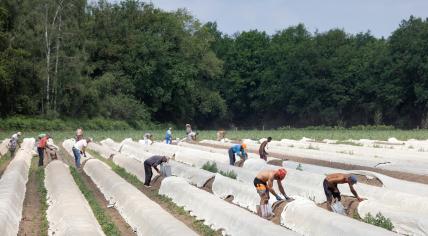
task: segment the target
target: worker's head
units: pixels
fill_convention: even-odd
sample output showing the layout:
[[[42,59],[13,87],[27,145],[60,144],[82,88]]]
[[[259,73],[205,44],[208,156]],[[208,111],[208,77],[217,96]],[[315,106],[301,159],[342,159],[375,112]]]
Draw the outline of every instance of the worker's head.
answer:
[[[248,148],[246,147],[248,146],[244,143],[240,145],[242,146],[241,147],[244,149]]]
[[[271,142],[272,140],[271,136],[270,138],[269,136],[267,139],[268,142]]]
[[[190,124],[186,124],[186,127],[190,127]]]
[[[352,184],[356,184],[357,183],[357,179],[355,175],[352,175],[348,177],[348,182]]]
[[[169,126],[168,130],[172,130],[171,126],[170,128]]]
[[[287,171],[283,168],[281,168],[277,170],[275,174],[275,177],[280,180],[283,180],[285,177],[287,173]]]
[[[21,132],[17,132],[17,135],[20,136],[23,134]]]

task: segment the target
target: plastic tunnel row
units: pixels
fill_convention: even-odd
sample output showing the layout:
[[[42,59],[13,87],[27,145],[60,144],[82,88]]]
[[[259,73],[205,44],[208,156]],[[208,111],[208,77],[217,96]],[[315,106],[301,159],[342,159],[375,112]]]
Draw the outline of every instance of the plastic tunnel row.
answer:
[[[213,184],[213,193],[219,197],[224,198],[229,195],[234,195],[234,203],[246,208],[254,212],[259,199],[257,194],[249,183],[239,183],[235,180],[230,179],[217,174]],[[342,228],[339,223],[333,224],[326,222],[324,229],[325,235],[331,235],[332,231],[345,233],[359,231],[361,235],[366,233],[368,229],[374,235],[387,235],[391,233],[383,229],[368,225],[346,217],[334,214],[319,208],[311,201],[304,199],[300,199],[295,202],[306,202],[306,207],[311,206],[315,212],[320,212],[322,217],[339,217],[340,221],[344,221],[347,226]],[[301,225],[295,224],[291,221],[285,221],[286,217],[282,217],[284,221],[283,224],[295,231],[307,235],[320,235],[319,231],[313,231],[309,228],[302,227]],[[192,206],[193,200],[187,203],[181,203],[177,200],[177,204],[182,205],[187,209],[193,211],[191,208],[197,208],[196,206]],[[186,159],[187,161],[200,159],[199,156],[186,155]],[[172,197],[173,199],[181,199],[180,194],[181,193],[170,193],[168,196]],[[200,191],[204,192],[202,195],[208,194],[212,199],[212,195],[196,188],[194,188],[196,192]],[[208,217],[208,221],[217,219],[210,219],[211,215],[206,217],[202,211],[201,215],[204,215],[203,219],[207,220],[206,218]],[[162,182],[161,189],[165,189],[164,186],[169,177]],[[233,167],[232,168],[240,169],[244,173],[248,171],[241,168]],[[217,198],[213,198],[219,200],[223,204],[230,204]],[[167,152],[166,147],[162,147],[163,152]],[[175,158],[181,156],[176,153]],[[193,168],[201,172],[205,172],[202,170]],[[293,209],[292,205],[287,209]],[[153,146],[151,149],[156,153]],[[195,161],[195,163],[200,163],[200,161]],[[189,196],[184,191],[184,195]],[[183,197],[182,201],[187,200]],[[198,217],[199,214],[193,213]],[[176,146],[172,148],[176,150]],[[175,186],[177,183],[171,184]],[[177,191],[181,190],[181,186]],[[245,213],[255,216],[247,212]],[[310,212],[306,212],[306,214],[310,214]],[[219,163],[220,167],[223,164]],[[285,209],[283,215],[286,212]]]

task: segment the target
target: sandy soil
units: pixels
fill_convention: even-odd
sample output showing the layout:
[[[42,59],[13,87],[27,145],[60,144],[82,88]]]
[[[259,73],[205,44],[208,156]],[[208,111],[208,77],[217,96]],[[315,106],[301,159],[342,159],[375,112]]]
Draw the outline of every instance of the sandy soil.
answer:
[[[354,218],[354,215],[358,215],[357,207],[358,209],[359,202],[356,198],[352,197],[344,196],[342,194],[342,199],[341,201],[346,210],[346,215],[349,217]],[[323,202],[325,203],[318,204],[318,206],[324,209],[331,211],[331,209],[327,206],[327,202]]]

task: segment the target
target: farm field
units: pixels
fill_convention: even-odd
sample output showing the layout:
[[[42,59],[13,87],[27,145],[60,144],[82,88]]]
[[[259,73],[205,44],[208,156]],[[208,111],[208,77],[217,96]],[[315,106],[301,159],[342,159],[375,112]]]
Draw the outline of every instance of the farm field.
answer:
[[[227,137],[236,141],[214,141],[215,131],[207,131],[208,139],[193,143],[175,142],[171,146],[159,141],[147,146],[140,140],[143,132],[107,131],[85,131],[86,135],[95,137],[96,142],[90,144],[81,169],[75,169],[71,148],[74,143],[71,132],[52,132],[58,146],[59,160],[46,160],[43,168],[37,167],[33,138],[25,138],[16,156],[12,159],[6,153],[0,159],[0,168],[5,169],[0,180],[2,191],[0,208],[0,222],[8,227],[2,229],[2,235],[24,235],[31,231],[36,235],[208,235],[258,235],[262,234],[281,235],[394,235],[426,235],[428,231],[428,187],[426,165],[428,161],[424,147],[428,150],[428,141],[380,139],[385,141],[364,140],[331,143],[319,141],[329,137],[305,135],[306,139],[289,137],[273,140],[268,146],[269,157],[268,162],[261,160],[257,153],[259,133],[252,137],[250,131],[229,132]],[[269,202],[272,206],[274,217],[268,221],[257,215],[258,195],[251,181],[261,169],[276,169],[284,166],[288,173],[282,184],[287,194],[295,200],[276,202],[272,197]],[[322,182],[326,174],[339,172],[357,175],[359,182],[355,188],[365,200],[358,203],[346,186],[339,186],[345,208],[344,216],[326,209]],[[172,177],[164,177],[154,173],[151,189],[143,187],[145,172],[143,162],[153,155],[164,155],[170,158]],[[238,142],[246,142],[250,158],[241,166],[230,166],[226,148]],[[341,164],[351,164],[360,168],[355,169],[338,166],[326,166],[322,161]],[[314,135],[315,132],[298,131]],[[385,164],[375,166],[379,161]],[[75,223],[72,218],[81,219]],[[24,132],[24,136],[33,134]]]

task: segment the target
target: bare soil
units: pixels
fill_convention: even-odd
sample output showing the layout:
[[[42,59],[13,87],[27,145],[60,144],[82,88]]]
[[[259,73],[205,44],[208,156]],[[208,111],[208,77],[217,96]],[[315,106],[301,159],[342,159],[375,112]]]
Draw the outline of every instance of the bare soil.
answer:
[[[270,220],[274,223],[279,225],[280,223],[281,218],[281,214],[283,211],[283,210],[288,203],[288,202],[283,200],[278,202],[277,202],[273,204],[272,208],[274,215],[272,219]]]
[[[285,155],[283,154],[270,152],[270,156],[285,160],[288,160],[302,163],[315,165],[333,168],[348,170],[365,170],[375,172],[389,176],[395,178],[424,184],[428,184],[428,175],[422,175],[403,172],[397,171],[388,170],[365,166],[348,164],[344,163],[334,162],[323,160],[314,159],[296,156]],[[220,145],[212,144],[200,143],[196,143],[199,145],[208,146],[218,148],[226,149],[227,148]],[[258,153],[258,150],[252,149],[248,150],[253,153]]]
[[[281,159],[277,159],[275,160],[271,160],[266,163],[268,164],[277,166],[281,166],[282,168],[282,163],[285,161]]]
[[[39,226],[41,225],[41,212],[40,193],[38,192],[38,188],[36,178],[36,169],[40,167],[38,167],[38,157],[33,157],[30,168],[28,179],[26,186],[26,190],[21,221],[20,220],[18,235],[23,236],[28,235],[32,235],[36,236],[40,234]]]
[[[111,220],[117,228],[122,236],[133,236],[136,234],[135,233],[130,225],[124,221],[120,214],[115,207],[108,207],[109,203],[89,176],[82,172],[81,174],[83,178],[82,178],[85,184],[90,190],[93,194],[96,200],[101,207],[104,211],[110,218]]]
[[[202,189],[210,193],[213,193],[212,188],[213,183],[215,179],[215,176],[211,178],[203,185]]]
[[[371,179],[364,175],[357,174],[353,174],[357,177],[358,183],[363,183],[369,185],[378,187],[382,187],[383,185],[383,183],[377,178],[376,177],[372,178]]]

